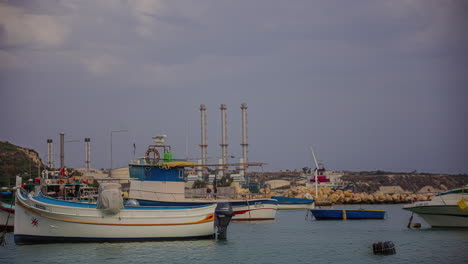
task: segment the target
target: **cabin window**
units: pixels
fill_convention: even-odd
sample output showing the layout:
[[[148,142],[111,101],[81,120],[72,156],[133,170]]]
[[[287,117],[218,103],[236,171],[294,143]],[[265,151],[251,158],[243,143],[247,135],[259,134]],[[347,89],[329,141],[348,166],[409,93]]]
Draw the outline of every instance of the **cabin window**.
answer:
[[[178,177],[179,179],[183,179],[184,177],[184,170],[183,169],[179,169],[178,172]]]

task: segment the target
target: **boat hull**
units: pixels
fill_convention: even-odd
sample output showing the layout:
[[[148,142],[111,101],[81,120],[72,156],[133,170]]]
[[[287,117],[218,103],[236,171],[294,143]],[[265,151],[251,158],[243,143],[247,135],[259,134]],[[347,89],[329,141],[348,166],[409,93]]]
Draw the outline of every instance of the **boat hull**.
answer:
[[[410,207],[405,207],[406,210],[416,213],[423,219],[432,227],[459,227],[468,228],[468,211],[462,211],[459,207],[455,205],[435,206],[423,206],[425,205],[417,206]]]
[[[157,205],[172,206],[180,205],[189,206],[194,206],[204,204],[216,203],[221,202],[227,202],[231,204],[234,214],[232,221],[249,221],[270,220],[274,220],[276,216],[276,212],[278,208],[277,201],[273,199],[260,199],[238,200],[227,199],[217,200],[194,200],[172,201],[158,201],[142,200],[138,199],[139,203],[142,205],[146,205],[153,206]]]
[[[71,206],[71,202],[60,201],[53,204],[46,199],[35,199],[30,196],[26,198],[22,195],[17,195],[17,201],[15,223],[15,243],[20,244],[49,243],[62,242],[89,242],[122,241],[165,240],[202,238],[213,237],[215,232],[214,221],[214,212],[216,205],[202,206],[198,208],[183,209],[132,207],[126,207],[116,214],[112,215],[107,215],[101,210],[90,204],[84,204]]]
[[[307,209],[312,209],[314,208],[314,204],[313,203],[311,204],[278,204],[278,210],[300,210],[304,209],[309,210]]]
[[[347,220],[347,219],[351,220],[374,219],[384,219],[385,215],[385,210],[375,210],[353,209],[312,209],[311,211],[314,216],[316,220]]]
[[[468,228],[468,210],[461,205],[459,203],[468,201],[468,187],[463,188],[451,190],[437,195],[429,201],[416,202],[412,204],[406,205],[402,208],[404,209],[416,213],[432,227],[457,227]]]
[[[232,206],[234,212],[233,221],[248,221],[271,220],[275,220],[276,214],[278,208],[277,201],[272,199],[251,199],[253,200],[239,201],[232,201],[230,202]]]
[[[278,210],[289,210],[308,209],[312,209],[315,207],[314,204],[314,200],[312,199],[305,199],[289,197],[275,196],[270,197],[278,201]]]
[[[6,203],[0,202],[0,230],[1,232],[5,226],[7,231],[13,231],[15,219],[15,206]]]
[[[109,242],[113,243],[124,242],[133,242],[156,241],[164,241],[187,240],[193,240],[212,239],[216,236],[212,235],[208,235],[192,237],[165,237],[163,238],[159,237],[149,238],[151,237],[135,238],[130,238],[126,237],[122,238],[112,238],[90,237],[65,237],[41,236],[19,235],[15,235],[14,240],[17,245],[25,245],[42,244],[65,243],[100,243]]]

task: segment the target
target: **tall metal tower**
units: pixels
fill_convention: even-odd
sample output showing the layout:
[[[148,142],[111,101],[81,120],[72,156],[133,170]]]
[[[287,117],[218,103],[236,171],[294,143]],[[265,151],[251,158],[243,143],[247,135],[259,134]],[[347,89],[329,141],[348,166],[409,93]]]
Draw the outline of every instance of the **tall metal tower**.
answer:
[[[244,102],[241,106],[242,116],[242,137],[241,142],[240,144],[242,148],[243,157],[244,169],[246,173],[247,171],[247,167],[248,159],[247,155],[248,151],[248,145],[247,124],[247,114],[246,109],[247,111],[247,106]]]
[[[85,164],[86,172],[89,173],[90,167],[90,138],[86,138],[84,139],[85,145]]]
[[[202,158],[201,163],[203,165],[207,164],[206,159],[207,161],[207,145],[208,147],[206,140],[207,140],[206,129],[206,106],[203,104],[200,105],[201,121],[201,144],[198,145],[201,147],[201,154]]]
[[[51,139],[47,139],[48,152],[47,159],[47,165],[49,168],[53,168],[53,140]]]
[[[222,155],[222,162],[223,164],[227,164],[227,146],[228,148],[227,139],[227,126],[226,113],[226,109],[227,109],[225,104],[221,104],[220,109],[221,109],[221,113],[222,133],[222,137],[220,147],[221,145]]]
[[[62,131],[60,134],[60,168],[64,168],[65,165],[64,160],[64,143],[65,145],[64,139],[64,135],[65,135]]]

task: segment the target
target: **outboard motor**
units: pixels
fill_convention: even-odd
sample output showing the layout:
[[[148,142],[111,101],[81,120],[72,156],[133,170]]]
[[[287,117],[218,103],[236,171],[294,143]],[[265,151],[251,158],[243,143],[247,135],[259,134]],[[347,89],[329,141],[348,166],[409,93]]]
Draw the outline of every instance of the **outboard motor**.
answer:
[[[221,203],[218,203],[216,208],[215,211],[215,224],[217,231],[217,238],[220,239],[226,239],[227,232],[227,228],[231,219],[234,215],[234,212],[230,203],[226,203],[225,202]]]

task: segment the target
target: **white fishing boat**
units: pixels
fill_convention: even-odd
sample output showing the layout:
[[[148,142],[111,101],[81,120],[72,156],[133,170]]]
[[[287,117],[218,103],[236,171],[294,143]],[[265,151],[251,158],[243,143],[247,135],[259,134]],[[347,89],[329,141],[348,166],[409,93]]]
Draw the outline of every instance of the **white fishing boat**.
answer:
[[[238,221],[251,221],[274,220],[276,216],[276,212],[278,209],[277,200],[273,199],[224,199],[192,199],[170,200],[151,200],[151,198],[147,196],[139,196],[138,201],[140,204],[144,204],[150,206],[192,206],[203,205],[209,203],[227,203],[231,204],[234,215],[231,220]]]
[[[248,197],[244,199],[212,199],[190,199],[185,197],[185,182],[184,178],[185,172],[184,167],[196,167],[200,164],[183,161],[173,160],[170,146],[165,144],[163,135],[155,137],[155,145],[150,145],[144,157],[134,161],[129,165],[129,174],[131,178],[129,192],[129,198],[138,200],[142,204],[152,206],[194,206],[202,204],[215,203],[230,203],[234,212],[232,220],[241,221],[274,220],[276,215],[278,201],[274,199],[262,198],[253,199]],[[160,152],[164,153],[162,159]]]
[[[250,221],[271,220],[275,220],[276,214],[278,208],[278,204],[277,200],[273,199],[249,199],[243,200],[229,199],[224,202],[229,202],[232,206],[234,213],[232,220],[239,221]]]
[[[157,206],[123,205],[121,193],[116,184],[101,184],[99,198],[97,203],[84,203],[60,200],[47,197],[40,193],[34,194],[20,190],[16,192],[15,230],[14,235],[16,244],[69,242],[133,241],[185,239],[202,238],[212,238],[215,232],[215,224],[214,226],[216,204],[208,204],[196,206]]]
[[[429,201],[416,202],[412,204],[406,205],[402,208],[415,213],[427,222],[431,227],[461,227],[468,228],[468,185],[463,188],[456,189],[441,193],[435,196]]]

